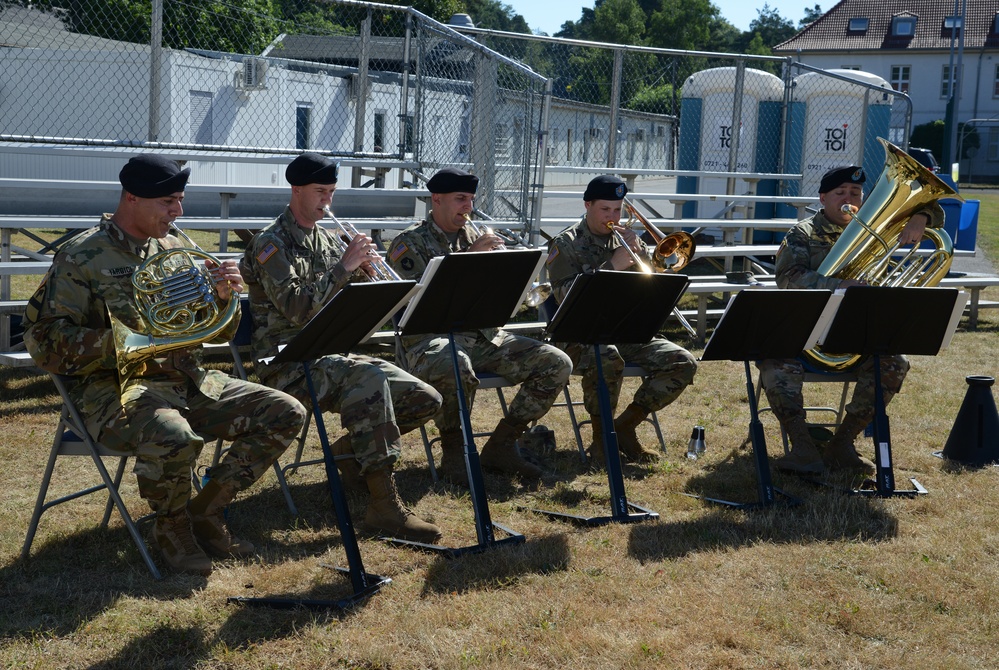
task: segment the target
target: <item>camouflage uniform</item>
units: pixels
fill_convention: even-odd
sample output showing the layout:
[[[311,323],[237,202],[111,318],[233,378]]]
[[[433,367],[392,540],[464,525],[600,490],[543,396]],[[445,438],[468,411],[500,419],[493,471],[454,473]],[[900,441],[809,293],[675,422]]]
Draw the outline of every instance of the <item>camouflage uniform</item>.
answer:
[[[617,405],[622,384],[622,374],[626,362],[642,366],[648,374],[635,394],[632,402],[648,412],[655,412],[673,402],[693,380],[697,367],[696,359],[686,350],[664,338],[657,336],[645,344],[620,344],[601,347],[601,362],[613,410]],[[609,260],[620,244],[614,236],[597,236],[590,231],[584,216],[578,224],[559,233],[549,245],[550,250],[546,265],[547,275],[552,285],[554,298],[559,302],[563,300],[576,276],[580,273],[614,269]],[[597,392],[597,369],[592,345],[574,343],[557,343],[570,355],[575,369],[583,374],[582,383],[585,409],[592,416],[600,414]]]
[[[842,280],[821,275],[816,272],[845,228],[826,218],[823,209],[812,217],[799,222],[784,238],[776,258],[776,282],[780,288],[807,289],[837,289]],[[802,388],[806,363],[802,358],[764,360],[757,363],[761,373],[761,381],[775,415],[784,426],[805,419],[805,414]],[[873,418],[875,393],[873,357],[860,360],[856,369],[858,378],[851,401],[846,407],[847,414],[866,424]],[[881,375],[885,404],[898,392],[910,366],[905,356],[881,357]],[[939,204],[935,203],[921,212],[931,217],[928,227],[940,228],[943,224],[944,214]]]
[[[278,345],[288,343],[332,296],[361,272],[349,273],[340,262],[340,246],[333,234],[319,225],[309,231],[298,225],[290,209],[286,208],[284,213],[257,234],[248,246],[240,265],[241,272],[247,285],[254,324],[252,347],[261,380],[267,385],[284,390],[311,405],[302,367],[299,363],[265,364],[260,361],[278,354]],[[373,357],[356,355],[328,355],[312,363],[309,370],[323,411],[340,412],[341,424],[349,430],[351,446],[364,474],[395,462],[400,454],[399,435],[422,425],[440,408],[441,398],[434,388],[387,362]]]
[[[191,495],[192,470],[204,445],[203,435],[234,441],[230,449],[212,472],[213,479],[238,491],[250,486],[292,442],[304,423],[305,410],[297,400],[283,393],[202,368],[200,344],[148,359],[124,385],[119,385],[113,337],[108,322],[108,311],[134,331],[150,332],[133,299],[132,275],[138,265],[160,250],[185,246],[175,236],[139,243],[129,237],[105,214],[99,226],[82,233],[64,246],[26,308],[24,341],[36,364],[48,371],[77,378],[70,390],[73,400],[85,418],[89,433],[108,447],[133,454],[140,493],[158,515],[171,515],[184,510]],[[238,315],[214,341],[224,342],[231,338],[239,322]]]
[[[509,407],[507,417],[511,423],[525,425],[544,416],[567,381],[571,370],[570,358],[556,348],[533,339],[511,334],[501,329],[491,328],[454,334],[465,392],[470,405],[479,382],[474,370],[493,372],[521,386]],[[434,418],[441,433],[460,431],[455,379],[448,337],[436,335],[404,336],[403,341],[408,369],[437,388],[445,399],[441,412]],[[434,222],[431,211],[425,220],[408,228],[393,240],[387,253],[387,260],[402,278],[420,280],[431,258],[467,250],[478,236],[467,225],[458,231],[453,247],[443,232]]]

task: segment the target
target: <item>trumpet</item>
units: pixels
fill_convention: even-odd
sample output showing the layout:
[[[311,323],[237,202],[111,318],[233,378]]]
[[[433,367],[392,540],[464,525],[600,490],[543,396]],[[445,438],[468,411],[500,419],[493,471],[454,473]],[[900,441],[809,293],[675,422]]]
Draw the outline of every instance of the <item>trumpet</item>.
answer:
[[[529,246],[523,238],[510,229],[495,230],[490,226],[476,221],[472,219],[470,214],[465,213],[462,215],[465,220],[467,226],[479,237],[486,235],[493,235],[499,238],[503,243],[504,247],[496,247],[496,249],[506,248],[508,246]]]
[[[372,251],[368,253],[374,276],[365,274],[369,281],[397,281],[402,279],[386,262],[377,252]],[[352,223],[339,221],[332,212],[328,205],[324,210],[324,214],[332,221],[338,232],[333,235],[341,244],[339,250],[342,255],[346,249],[346,245],[357,236],[361,234]]]

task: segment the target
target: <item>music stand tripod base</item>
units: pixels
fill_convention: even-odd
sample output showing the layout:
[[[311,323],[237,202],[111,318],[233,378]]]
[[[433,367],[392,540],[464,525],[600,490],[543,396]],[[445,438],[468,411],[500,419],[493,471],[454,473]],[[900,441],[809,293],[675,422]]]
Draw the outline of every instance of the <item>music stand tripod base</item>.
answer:
[[[484,551],[501,545],[523,543],[526,537],[492,522],[485,490],[478,453],[475,446],[468,401],[461,376],[455,333],[503,326],[521,302],[543,261],[541,250],[513,250],[500,253],[490,252],[470,252],[451,254],[433,259],[422,276],[422,288],[412,300],[400,321],[401,335],[447,334],[455,385],[460,424],[463,438],[463,450],[478,543],[463,547],[449,547],[395,538],[384,538],[390,543],[436,553],[452,558]],[[498,528],[510,536],[497,540],[494,533]],[[505,282],[495,282],[494,277],[505,277]]]
[[[506,533],[508,537],[497,539],[493,538],[486,542],[462,547],[451,547],[420,542],[385,536],[381,536],[378,538],[395,546],[407,547],[416,550],[439,554],[447,558],[457,558],[467,554],[480,553],[498,546],[521,544],[525,542],[525,536],[492,521],[492,528]]]
[[[553,341],[572,342],[592,345],[596,369],[597,395],[602,425],[605,462],[610,498],[611,515],[588,517],[545,510],[531,510],[555,520],[564,520],[578,525],[595,526],[610,523],[631,523],[659,519],[657,513],[629,502],[626,494],[617,435],[614,429],[613,409],[603,368],[601,346],[618,343],[647,343],[660,331],[690,281],[685,275],[667,274],[645,275],[639,272],[602,271],[577,275],[548,326],[548,333]]]

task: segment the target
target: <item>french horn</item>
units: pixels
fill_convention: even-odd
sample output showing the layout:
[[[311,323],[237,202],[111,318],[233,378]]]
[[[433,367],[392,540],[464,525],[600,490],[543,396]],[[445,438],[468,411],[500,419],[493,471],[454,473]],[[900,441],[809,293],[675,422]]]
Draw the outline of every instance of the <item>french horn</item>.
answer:
[[[190,246],[163,250],[146,259],[132,275],[133,297],[136,308],[147,327],[147,332],[139,332],[131,329],[109,312],[119,375],[122,382],[133,376],[146,360],[172,351],[191,347],[214,339],[230,324],[239,307],[239,297],[232,292],[226,302],[221,299],[216,288],[217,277],[205,264],[205,260],[219,267],[221,262],[198,247],[183,231],[173,225],[173,230]]]

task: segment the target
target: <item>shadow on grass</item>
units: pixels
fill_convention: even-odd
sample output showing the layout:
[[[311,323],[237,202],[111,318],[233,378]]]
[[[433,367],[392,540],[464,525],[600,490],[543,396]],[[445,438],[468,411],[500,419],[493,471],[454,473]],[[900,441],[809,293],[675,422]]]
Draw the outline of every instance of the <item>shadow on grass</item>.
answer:
[[[898,520],[887,512],[883,500],[864,496],[850,496],[843,488],[817,487],[797,478],[774,472],[775,487],[800,500],[800,505],[787,504],[781,495],[774,504],[742,511],[707,502],[707,513],[692,521],[639,525],[631,530],[629,553],[639,560],[650,561],[678,558],[704,549],[737,548],[762,542],[792,544],[854,540],[877,542],[893,539],[898,534]],[[755,460],[750,450],[736,450],[731,456],[700,475],[691,478],[684,489],[691,495],[743,503],[759,502]]]
[[[558,533],[533,539],[518,544],[508,544],[489,548],[481,552],[464,554],[458,560],[440,556],[428,567],[423,594],[440,593],[460,593],[478,590],[492,590],[511,587],[516,584],[522,576],[529,574],[549,574],[563,571],[568,567],[570,559],[569,543],[565,534]]]

